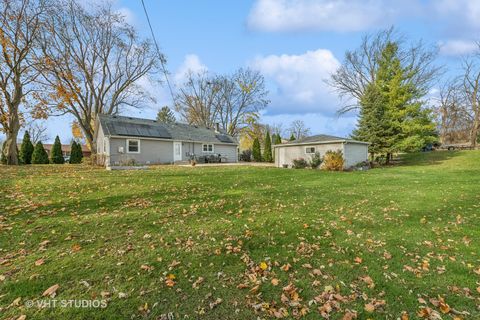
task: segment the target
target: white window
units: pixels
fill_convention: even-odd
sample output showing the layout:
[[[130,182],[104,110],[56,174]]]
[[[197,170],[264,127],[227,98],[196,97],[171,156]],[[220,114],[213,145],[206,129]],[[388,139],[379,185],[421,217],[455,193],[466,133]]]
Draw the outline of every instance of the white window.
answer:
[[[132,139],[127,139],[127,153],[140,153],[140,140]]]
[[[108,142],[107,138],[104,138],[103,145],[103,153],[106,154],[107,146],[107,140]]]
[[[308,154],[314,154],[316,152],[316,148],[314,147],[306,147],[305,149],[305,153]]]
[[[205,153],[212,153],[214,152],[214,148],[213,144],[203,144],[202,147],[202,151]]]

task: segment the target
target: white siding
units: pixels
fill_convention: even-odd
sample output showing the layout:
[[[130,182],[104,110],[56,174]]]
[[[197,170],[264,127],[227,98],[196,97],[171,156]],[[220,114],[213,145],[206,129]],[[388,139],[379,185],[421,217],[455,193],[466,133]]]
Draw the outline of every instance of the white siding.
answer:
[[[318,151],[321,157],[323,157],[327,151],[332,150],[332,151],[341,150],[343,153],[343,143],[332,143],[330,144],[319,144],[297,145],[287,145],[275,147],[275,163],[277,167],[281,167],[285,164],[292,165],[294,159],[303,158],[308,161],[311,161],[312,154],[305,154],[305,147],[315,147],[317,153]]]
[[[361,162],[367,161],[368,159],[368,145],[355,143],[347,143],[344,147],[345,153],[344,151],[344,155],[346,162],[346,167],[350,167],[355,165]]]
[[[275,147],[275,164],[277,167],[281,167],[285,164],[291,166],[294,159],[303,158],[308,161],[310,161],[312,155],[305,153],[305,147],[315,147],[316,151],[320,153],[320,156],[324,156],[326,151],[333,150],[331,151],[341,150],[344,156],[346,168],[353,166],[360,162],[367,161],[368,159],[368,145],[357,143],[344,143],[340,142],[338,143],[320,144],[290,145],[286,145]]]

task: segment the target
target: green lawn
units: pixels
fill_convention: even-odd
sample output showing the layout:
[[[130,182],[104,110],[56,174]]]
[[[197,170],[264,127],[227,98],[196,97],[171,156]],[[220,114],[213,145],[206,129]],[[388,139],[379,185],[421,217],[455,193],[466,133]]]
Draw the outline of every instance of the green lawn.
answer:
[[[248,319],[277,317],[319,319],[322,315],[337,319],[374,319],[408,319],[441,317],[445,319],[480,319],[480,151],[438,152],[408,156],[399,166],[360,172],[328,172],[255,167],[164,167],[143,171],[108,171],[80,166],[46,166],[0,167],[0,317],[13,319],[25,314],[28,319],[167,319],[167,313],[173,313],[175,319]],[[54,300],[106,300],[105,308],[27,307],[29,300],[39,303],[54,299],[41,294],[55,283],[59,285]]]

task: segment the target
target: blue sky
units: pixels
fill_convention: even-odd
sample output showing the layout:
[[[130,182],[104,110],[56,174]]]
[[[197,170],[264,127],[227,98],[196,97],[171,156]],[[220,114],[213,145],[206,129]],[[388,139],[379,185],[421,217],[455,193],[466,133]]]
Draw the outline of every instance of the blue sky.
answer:
[[[240,67],[248,66],[259,70],[266,76],[271,102],[261,118],[268,123],[282,123],[285,129],[293,119],[303,119],[313,132],[347,136],[355,125],[355,115],[337,117],[334,112],[341,104],[338,98],[324,82],[343,59],[346,50],[356,48],[364,34],[394,25],[399,32],[414,40],[422,39],[428,43],[439,47],[438,64],[444,64],[449,69],[447,76],[458,72],[461,57],[472,52],[475,47],[476,36],[480,30],[480,0],[436,0],[425,1],[403,0],[243,0],[239,1],[213,0],[145,0],[157,41],[168,60],[167,65],[173,84],[180,84],[186,70],[196,71],[206,69],[214,73],[229,73]],[[150,36],[140,0],[115,0],[114,5],[143,36]],[[157,99],[157,104],[140,111],[125,112],[133,116],[154,118],[158,107],[172,104],[166,87],[147,85]],[[49,134],[52,140],[57,133],[67,144],[71,137],[69,125],[71,118],[65,117],[48,120]]]

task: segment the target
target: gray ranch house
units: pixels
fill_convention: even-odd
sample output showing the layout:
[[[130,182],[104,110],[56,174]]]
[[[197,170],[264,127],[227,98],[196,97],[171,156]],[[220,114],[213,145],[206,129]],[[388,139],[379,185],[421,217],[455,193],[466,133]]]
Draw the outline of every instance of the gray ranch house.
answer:
[[[195,157],[199,161],[213,157],[224,162],[237,162],[238,156],[237,152],[238,144],[235,138],[220,130],[218,124],[215,128],[208,128],[179,123],[165,123],[153,120],[111,115],[98,115],[95,125],[95,138],[99,162],[107,167],[121,165],[134,162],[136,164],[169,164],[185,162]]]
[[[294,159],[303,158],[308,161],[317,151],[323,157],[328,150],[334,151],[338,150],[342,151],[345,162],[345,168],[351,167],[357,164],[368,160],[368,149],[369,143],[350,139],[321,134],[287,142],[286,143],[274,145],[275,159],[275,165],[278,167],[288,166],[289,168],[292,164]]]

